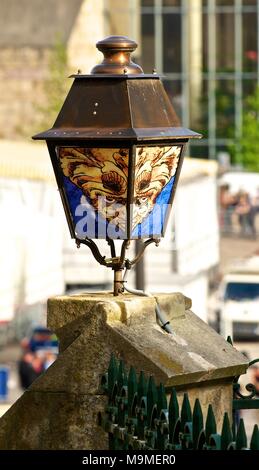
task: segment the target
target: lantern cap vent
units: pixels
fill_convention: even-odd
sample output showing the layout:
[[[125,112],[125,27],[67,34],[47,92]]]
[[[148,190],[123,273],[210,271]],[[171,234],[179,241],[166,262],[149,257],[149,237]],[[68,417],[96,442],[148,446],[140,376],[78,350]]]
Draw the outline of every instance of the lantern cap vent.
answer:
[[[96,43],[96,47],[104,54],[104,58],[102,63],[97,65],[92,69],[91,74],[110,74],[114,75],[137,74],[143,74],[143,69],[139,65],[132,62],[131,58],[131,54],[138,46],[136,42],[132,40],[125,36],[110,36]]]

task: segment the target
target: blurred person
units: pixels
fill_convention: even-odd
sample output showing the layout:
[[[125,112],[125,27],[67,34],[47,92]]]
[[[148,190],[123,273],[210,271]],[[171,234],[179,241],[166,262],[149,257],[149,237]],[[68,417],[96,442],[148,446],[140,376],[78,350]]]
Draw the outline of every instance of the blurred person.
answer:
[[[41,357],[36,354],[34,356],[33,354],[32,366],[34,371],[37,376],[38,377],[44,370],[44,362]]]
[[[256,231],[257,233],[256,226],[256,217],[259,212],[259,187],[257,187],[255,196],[253,197],[251,202],[252,206],[252,210],[251,211],[253,220],[254,234],[256,237]]]
[[[40,376],[43,370],[43,366],[42,361],[38,358],[30,351],[25,351],[22,356],[18,364],[18,373],[20,381],[21,387],[25,390],[31,385],[36,378]]]
[[[39,326],[34,328],[30,337],[23,338],[21,342],[21,347],[23,351],[22,359],[20,360],[18,369],[20,378],[21,385],[25,389],[43,372],[56,360],[58,353],[58,341],[57,336],[44,326]]]
[[[221,212],[221,224],[223,227],[224,231],[228,232],[232,231],[232,217],[234,210],[235,206],[237,203],[237,198],[230,193],[230,188],[228,184],[224,184],[220,186],[219,199],[220,206]]]
[[[252,205],[256,214],[257,213],[259,212],[259,187],[257,187],[255,196],[252,199]]]
[[[244,192],[240,192],[239,194],[238,201],[235,211],[238,216],[238,217],[240,228],[241,233],[245,235],[246,234],[250,234],[255,235],[256,231],[255,232],[254,217],[254,213],[250,199],[248,193]]]

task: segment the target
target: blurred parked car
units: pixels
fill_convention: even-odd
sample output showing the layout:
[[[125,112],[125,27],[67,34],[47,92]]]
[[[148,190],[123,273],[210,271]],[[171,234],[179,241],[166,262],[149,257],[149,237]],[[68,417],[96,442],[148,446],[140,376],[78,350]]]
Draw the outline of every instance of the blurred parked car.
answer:
[[[31,335],[28,340],[27,347],[31,352],[37,352],[43,350],[51,350],[55,353],[58,354],[58,340],[55,334],[51,332],[48,328],[41,326],[37,326],[39,327],[34,328]]]
[[[27,389],[35,379],[41,375],[56,359],[58,354],[58,340],[55,334],[45,327],[39,326],[34,328],[30,336],[26,337],[21,342],[22,352],[22,356],[18,364],[18,371],[21,385],[23,389]]]
[[[259,256],[255,256],[236,265],[223,277],[219,292],[219,305],[218,314],[219,318],[220,332],[225,338],[229,335],[233,338],[238,339],[254,339],[259,337]]]

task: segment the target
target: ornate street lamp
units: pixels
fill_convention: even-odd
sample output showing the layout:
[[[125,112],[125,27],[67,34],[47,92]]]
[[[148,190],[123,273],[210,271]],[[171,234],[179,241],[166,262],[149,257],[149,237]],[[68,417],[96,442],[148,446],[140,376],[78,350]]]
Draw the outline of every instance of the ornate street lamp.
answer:
[[[159,243],[160,237],[164,236],[166,225],[176,189],[181,169],[185,147],[190,138],[200,138],[199,134],[180,126],[178,119],[161,81],[159,76],[155,73],[151,75],[144,74],[142,68],[131,61],[130,54],[138,47],[135,42],[123,36],[111,36],[97,43],[97,48],[104,53],[104,61],[94,67],[90,75],[77,74],[71,76],[75,79],[61,110],[52,128],[33,137],[38,140],[46,140],[70,231],[71,237],[75,239],[78,247],[82,243],[88,246],[99,263],[114,269],[114,296],[123,291],[122,271],[125,267],[129,268],[139,260],[145,249],[152,242]],[[146,239],[138,255],[131,261],[126,258],[126,251],[131,239]],[[111,248],[111,258],[107,259],[102,255],[93,239],[106,239]],[[114,239],[123,239],[120,256],[116,256]]]

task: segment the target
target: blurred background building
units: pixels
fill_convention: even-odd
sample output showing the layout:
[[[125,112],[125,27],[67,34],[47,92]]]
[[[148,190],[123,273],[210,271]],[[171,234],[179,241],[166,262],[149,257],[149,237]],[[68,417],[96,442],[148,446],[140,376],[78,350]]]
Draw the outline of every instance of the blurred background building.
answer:
[[[0,0],[0,210],[1,218],[0,247],[0,343],[3,344],[14,338],[21,338],[32,324],[44,323],[46,318],[46,301],[49,296],[81,290],[110,289],[111,273],[96,264],[85,246],[77,251],[69,235],[45,146],[31,142],[30,135],[52,126],[70,85],[69,73],[88,72],[102,57],[95,47],[95,42],[108,35],[127,35],[139,43],[135,58],[147,74],[155,70],[164,76],[164,84],[183,125],[203,134],[203,139],[192,143],[188,150],[190,158],[185,160],[181,180],[167,234],[159,249],[149,247],[145,256],[145,264],[140,282],[152,291],[180,291],[193,299],[193,310],[205,320],[209,320],[211,311],[217,311],[216,290],[220,278],[234,259],[253,254],[257,248],[259,193],[259,128],[258,124],[259,96],[257,89],[259,82],[259,0],[4,0]],[[240,211],[246,206],[245,217]],[[133,274],[128,281],[135,283]]]
[[[184,126],[200,130],[204,136],[204,140],[191,144],[190,155],[207,158],[223,158],[231,145],[236,143],[241,136],[243,103],[247,96],[253,94],[259,81],[258,48],[259,39],[258,0],[126,0],[122,2],[118,0],[44,0],[0,0],[1,23],[0,44],[1,72],[0,79],[1,103],[0,112],[1,138],[16,137],[24,133],[35,121],[35,112],[45,102],[46,81],[63,60],[57,46],[63,45],[67,55],[68,70],[75,72],[78,68],[88,73],[99,56],[95,48],[96,40],[106,35],[123,33],[135,38],[139,44],[136,57],[148,74],[154,69],[165,76],[164,83]],[[56,48],[56,64],[49,60]]]
[[[237,141],[240,136],[242,128],[242,112],[243,100],[254,91],[259,79],[258,51],[259,33],[259,4],[256,0],[142,0],[141,8],[142,62],[146,70],[150,70],[154,64],[158,71],[166,75],[165,83],[184,125],[200,129],[205,138],[190,147],[191,155],[208,158],[218,158],[222,152],[226,152],[230,143]]]

